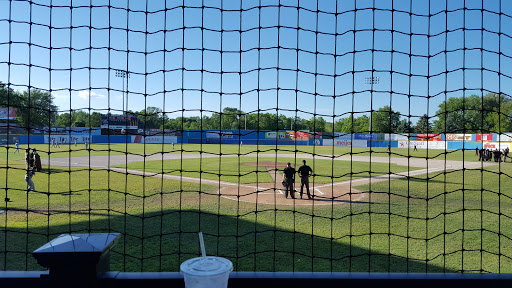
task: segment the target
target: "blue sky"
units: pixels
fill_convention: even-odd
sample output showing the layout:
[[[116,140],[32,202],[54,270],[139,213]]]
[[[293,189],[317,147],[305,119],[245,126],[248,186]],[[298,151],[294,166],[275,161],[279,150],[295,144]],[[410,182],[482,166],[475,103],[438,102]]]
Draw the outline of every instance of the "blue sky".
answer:
[[[123,78],[115,78],[115,69],[128,70],[131,75],[128,81],[128,109],[140,110],[148,106],[157,106],[170,113],[169,117],[201,115],[200,110],[219,111],[226,107],[237,107],[247,112],[272,111],[292,115],[309,118],[316,114],[343,117],[352,112],[363,114],[387,105],[416,121],[423,114],[434,115],[440,103],[449,97],[496,92],[512,95],[512,1],[498,0],[475,1],[465,0],[435,1],[383,0],[375,1],[376,10],[372,11],[374,1],[265,1],[245,1],[204,1],[204,10],[202,1],[126,1],[116,0],[106,1],[80,0],[67,1],[16,1],[0,0],[0,81],[12,83],[15,90],[24,90],[27,85],[50,90],[62,112],[72,109],[122,109]],[[373,68],[381,79],[372,96],[364,80]]]

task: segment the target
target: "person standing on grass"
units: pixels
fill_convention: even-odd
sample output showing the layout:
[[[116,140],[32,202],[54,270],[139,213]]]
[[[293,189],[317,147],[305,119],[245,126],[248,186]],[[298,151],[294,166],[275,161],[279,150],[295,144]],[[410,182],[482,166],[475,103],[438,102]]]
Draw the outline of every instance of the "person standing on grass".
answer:
[[[479,154],[479,152],[478,147],[475,147],[475,155],[478,156]]]
[[[417,145],[414,145],[413,153],[415,151],[419,151],[417,149]]]
[[[390,152],[390,144],[388,144],[387,147],[388,152]]]
[[[77,146],[77,138],[74,139],[75,145],[76,148]]]
[[[174,143],[172,141],[171,145],[172,143],[172,150],[174,150]]]
[[[303,189],[305,185],[306,187],[308,199],[312,199],[309,188],[309,177],[313,175],[313,170],[309,167],[311,166],[306,165],[306,160],[302,160],[303,165],[299,168],[297,172],[299,175],[301,180],[301,184],[300,197],[302,200],[303,196]]]
[[[42,170],[41,159],[35,148],[33,148],[32,151],[33,151],[32,153],[34,160],[33,159],[34,166],[34,170],[38,172],[41,172]]]
[[[286,183],[285,192],[285,198],[288,198],[288,192],[290,192],[291,198],[295,199],[294,191],[295,174],[296,172],[294,168],[292,167],[290,161],[289,163],[288,161],[287,166],[284,170],[283,178],[283,182]]]
[[[19,152],[17,153],[21,153],[19,151],[19,142],[18,141],[15,143],[16,149],[14,153]]]
[[[28,188],[26,192],[27,194],[29,191],[33,191],[35,190],[34,181],[33,183],[32,178],[35,174],[34,169],[34,163],[32,154],[30,153],[30,149],[26,149],[25,155],[25,159],[26,171],[25,180],[28,184]]]

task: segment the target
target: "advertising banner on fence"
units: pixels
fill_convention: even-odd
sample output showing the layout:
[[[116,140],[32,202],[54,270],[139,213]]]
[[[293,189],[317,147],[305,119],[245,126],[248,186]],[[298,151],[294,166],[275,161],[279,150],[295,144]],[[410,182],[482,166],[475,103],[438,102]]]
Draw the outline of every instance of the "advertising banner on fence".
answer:
[[[445,139],[447,141],[466,141],[470,142],[472,137],[472,135],[470,134],[446,134]]]
[[[155,144],[167,144],[178,143],[178,140],[176,136],[143,136],[137,135],[139,136],[132,136],[132,142],[134,143]]]
[[[297,139],[295,138],[298,133],[300,133],[300,137],[308,137],[306,138],[299,138],[302,139],[309,139],[308,133],[304,132],[299,132],[295,133],[294,131],[282,131],[280,132],[273,131],[269,132],[266,132],[265,134],[265,138],[268,139],[276,139],[276,137],[279,139]]]
[[[377,140],[377,136],[379,136],[375,133],[371,134],[363,133],[354,133],[353,135],[353,139],[366,140]]]
[[[398,141],[398,148],[407,148],[414,149],[414,145],[418,149],[446,149],[446,142],[444,141]]]
[[[408,136],[407,135],[397,134],[385,134],[384,136],[384,140],[388,141],[389,140],[393,141],[404,140],[409,140]]]
[[[15,108],[0,108],[0,120],[15,120],[16,118],[16,113]]]
[[[475,141],[478,142],[493,142],[493,134],[475,134]]]
[[[206,134],[206,138],[217,138],[217,139],[222,137],[222,139],[233,139],[233,132],[231,131],[225,131],[214,130],[210,131],[205,131]]]
[[[420,134],[416,134],[417,138],[417,141],[442,141],[442,134],[426,133],[418,133]]]
[[[509,148],[510,150],[510,143],[496,142],[484,142],[483,145],[484,149],[489,149],[493,150],[497,149],[502,150],[506,148]]]
[[[295,135],[295,139],[300,140],[304,140],[309,139],[309,133],[307,132],[296,132]]]
[[[309,132],[309,138],[312,139],[318,138],[322,138],[322,132]]]
[[[75,143],[75,139],[77,144],[91,143],[91,139],[92,137],[85,135],[51,135],[53,136],[48,135],[44,135],[44,144],[51,144],[53,143],[61,145],[70,145],[68,144],[74,145]]]
[[[349,146],[356,147],[367,147],[367,140],[358,140],[338,139],[323,139],[323,146],[333,146],[351,147]]]
[[[149,129],[143,130],[145,129],[139,129],[139,133],[147,135],[162,135],[162,134],[166,136],[182,136],[182,132],[181,130],[173,129]]]
[[[348,147],[352,146],[352,140],[334,140],[334,146],[339,146]],[[324,142],[325,144],[325,140],[324,138]]]
[[[503,134],[499,134],[495,135],[497,136],[495,140],[497,142],[512,142],[512,134],[510,133],[501,133]]]

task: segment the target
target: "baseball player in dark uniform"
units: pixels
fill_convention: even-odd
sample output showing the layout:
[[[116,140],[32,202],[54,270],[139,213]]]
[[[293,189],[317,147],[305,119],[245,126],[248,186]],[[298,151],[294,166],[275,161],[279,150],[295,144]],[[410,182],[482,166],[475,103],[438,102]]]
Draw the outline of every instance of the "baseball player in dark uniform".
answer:
[[[35,190],[34,181],[33,183],[32,177],[34,176],[35,172],[33,153],[30,153],[30,149],[26,149],[25,158],[25,166],[26,170],[25,181],[26,181],[28,185],[28,190],[24,193],[27,193],[32,190],[33,191]]]
[[[294,188],[295,176],[296,170],[292,167],[290,162],[288,162],[286,168],[284,169],[283,180],[286,184],[285,191],[285,198],[289,197],[288,196],[289,190],[292,199],[295,199],[294,192],[295,192]]]
[[[306,187],[308,199],[312,199],[309,188],[309,177],[313,174],[313,170],[309,167],[311,166],[306,165],[306,160],[302,160],[303,166],[299,167],[298,171],[297,171],[299,175],[301,180],[301,184],[300,197],[302,200],[303,196],[303,189],[305,185]]]

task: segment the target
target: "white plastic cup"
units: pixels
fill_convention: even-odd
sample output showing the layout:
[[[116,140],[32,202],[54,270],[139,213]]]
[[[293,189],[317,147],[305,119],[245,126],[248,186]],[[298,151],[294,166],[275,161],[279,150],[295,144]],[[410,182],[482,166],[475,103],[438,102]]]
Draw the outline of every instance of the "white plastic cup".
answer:
[[[185,288],[226,288],[228,284],[229,275],[233,268],[232,262],[225,258],[210,256],[205,257],[200,257],[189,259],[181,264],[180,269],[184,276],[185,284]]]

